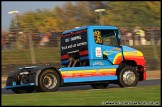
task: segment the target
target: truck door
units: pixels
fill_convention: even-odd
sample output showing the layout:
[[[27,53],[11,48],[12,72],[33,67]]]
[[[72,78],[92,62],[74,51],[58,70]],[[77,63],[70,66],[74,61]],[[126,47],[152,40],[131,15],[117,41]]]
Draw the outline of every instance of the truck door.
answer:
[[[98,41],[95,42],[98,42],[102,44],[102,50],[103,58],[104,60],[108,60],[111,64],[119,64],[122,60],[123,59],[122,56],[122,52],[121,48],[117,45],[117,39],[116,35],[118,31],[117,30],[107,29],[95,29],[94,31],[94,35],[96,31],[97,32],[101,35],[102,38],[99,39],[103,39],[99,41],[98,39],[94,39]]]

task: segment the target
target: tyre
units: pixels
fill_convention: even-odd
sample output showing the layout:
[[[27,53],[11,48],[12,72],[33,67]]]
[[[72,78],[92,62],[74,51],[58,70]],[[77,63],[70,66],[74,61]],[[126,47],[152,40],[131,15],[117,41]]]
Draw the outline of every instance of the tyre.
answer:
[[[49,69],[44,71],[39,75],[38,82],[38,86],[36,87],[36,91],[41,92],[53,92],[58,90],[60,86],[60,77],[58,73],[51,69]]]
[[[91,84],[91,87],[95,89],[102,89],[106,88],[109,84],[110,83],[97,83],[95,84]]]
[[[130,66],[126,66],[122,68],[121,68],[118,73],[118,82],[120,87],[132,87],[137,85],[139,78],[138,72],[135,70],[136,69]]]
[[[12,91],[17,94],[26,93],[31,93],[35,90],[34,87],[22,87],[18,88],[13,88]]]

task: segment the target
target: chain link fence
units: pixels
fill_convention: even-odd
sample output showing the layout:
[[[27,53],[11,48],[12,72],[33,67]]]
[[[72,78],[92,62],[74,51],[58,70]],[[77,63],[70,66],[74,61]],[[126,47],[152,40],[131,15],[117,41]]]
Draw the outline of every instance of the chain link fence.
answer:
[[[12,68],[13,65],[18,65],[22,66],[26,65],[30,65],[37,64],[35,65],[46,64],[59,64],[60,62],[60,36],[62,32],[55,32],[55,36],[54,34],[53,36],[51,32],[42,33],[30,32],[8,33],[2,32],[1,40],[2,44],[1,46],[2,52],[2,69],[5,68]],[[145,38],[143,39],[136,39],[136,37],[133,37],[132,28],[120,28],[121,36],[121,41],[123,45],[126,45],[134,48],[143,52],[145,58],[146,58],[148,69],[160,69],[160,57],[161,37],[161,33],[160,28],[142,28],[145,32]]]

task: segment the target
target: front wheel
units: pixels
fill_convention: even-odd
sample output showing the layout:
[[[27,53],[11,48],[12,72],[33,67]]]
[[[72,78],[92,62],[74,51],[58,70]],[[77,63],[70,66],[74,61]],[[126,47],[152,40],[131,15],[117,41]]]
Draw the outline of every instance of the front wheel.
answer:
[[[109,84],[110,83],[97,83],[95,84],[91,84],[91,87],[95,89],[102,89],[106,88]]]
[[[137,85],[139,78],[138,72],[132,67],[130,66],[126,66],[122,68],[121,69],[118,73],[118,78],[119,86],[122,87],[132,87]]]
[[[55,71],[51,69],[50,69],[43,71],[40,75],[38,81],[38,86],[36,87],[36,91],[41,92],[53,92],[58,90],[60,86],[60,78],[59,74]]]

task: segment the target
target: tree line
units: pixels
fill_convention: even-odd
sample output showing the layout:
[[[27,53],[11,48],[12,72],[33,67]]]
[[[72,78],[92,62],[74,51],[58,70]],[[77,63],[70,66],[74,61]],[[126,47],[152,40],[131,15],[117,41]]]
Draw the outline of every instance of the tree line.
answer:
[[[101,21],[102,21],[104,25],[111,25],[119,27],[132,27],[136,26],[147,27],[160,27],[160,18],[161,20],[160,13],[160,1],[79,1],[74,3],[69,1],[63,6],[57,6],[52,9],[37,9],[34,11],[30,11],[25,13],[21,15],[17,15],[18,22],[18,30],[20,31],[27,32],[31,31],[36,32],[44,32],[49,31],[54,28],[57,32],[61,32],[65,30],[71,29],[77,27],[89,25],[98,25],[100,20]],[[93,11],[96,9],[102,9],[100,8],[107,10],[103,12],[102,13],[102,17],[97,13]],[[14,31],[16,28],[14,26],[14,20],[12,20],[9,31]]]

